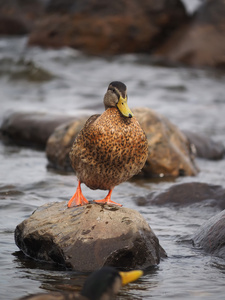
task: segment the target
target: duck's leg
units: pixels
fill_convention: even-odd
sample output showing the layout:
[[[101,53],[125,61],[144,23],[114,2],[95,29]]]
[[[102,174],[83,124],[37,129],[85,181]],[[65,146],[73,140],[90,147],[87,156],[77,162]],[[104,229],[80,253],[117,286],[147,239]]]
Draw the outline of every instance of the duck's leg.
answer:
[[[112,204],[120,206],[122,206],[122,205],[111,200],[111,196],[113,189],[110,189],[108,194],[104,199],[98,200],[94,200],[94,202],[99,203]]]
[[[67,205],[69,207],[77,206],[81,206],[86,204],[89,203],[87,199],[83,196],[81,189],[81,183],[79,179],[78,184],[78,186],[76,191],[75,193],[69,201]]]

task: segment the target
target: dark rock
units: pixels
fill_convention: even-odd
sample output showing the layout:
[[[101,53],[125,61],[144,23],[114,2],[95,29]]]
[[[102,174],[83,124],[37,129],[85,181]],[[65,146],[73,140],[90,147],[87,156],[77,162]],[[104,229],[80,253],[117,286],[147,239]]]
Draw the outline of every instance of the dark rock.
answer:
[[[30,36],[29,41],[29,45],[37,45],[45,47],[58,47],[69,46],[78,49],[89,54],[101,55],[142,52],[148,52],[160,44],[165,37],[181,24],[186,23],[188,18],[184,6],[180,0],[160,0],[156,1],[142,0],[130,0],[132,1],[123,0],[119,2],[115,1],[89,0],[84,1],[82,0],[53,0],[48,2],[45,16],[40,19],[35,29]]]
[[[223,210],[223,211],[206,221],[199,229],[194,235],[192,239],[194,246],[202,249],[206,252],[214,256],[216,256],[225,259],[225,210]]]
[[[19,112],[17,113],[13,113],[8,115],[3,122],[1,128],[1,134],[2,138],[8,141],[24,146],[37,147],[35,148],[45,149],[46,143],[49,137],[52,133],[56,127],[63,123],[76,119],[75,117],[61,115],[57,115],[42,113],[25,113]]]
[[[0,35],[23,35],[29,33],[32,29],[36,21],[42,14],[44,12],[45,0],[31,0],[33,1],[25,0],[0,0]]]
[[[29,31],[28,27],[27,26],[23,20],[19,18],[15,18],[11,17],[3,16],[0,15],[0,35],[24,35],[28,33]]]
[[[225,21],[224,17],[225,13],[225,0],[205,0],[199,8],[188,25],[182,26],[173,34],[172,34],[164,45],[155,51],[155,56],[160,56],[165,60],[175,63],[180,63],[198,67],[201,66],[218,67],[224,69],[225,65],[225,38],[224,40],[225,32]]]
[[[223,144],[218,142],[213,141],[212,139],[203,134],[194,133],[189,131],[183,131],[183,132],[188,139],[190,143],[194,145],[196,150],[196,156],[202,158],[213,160],[223,159],[225,152],[225,148]]]
[[[15,240],[18,247],[27,255],[35,259],[41,260],[52,263],[57,263],[78,271],[92,271],[105,265],[109,265],[126,269],[145,268],[160,263],[160,257],[166,257],[166,253],[160,245],[158,239],[142,216],[137,212],[131,209],[126,208],[112,207],[95,204],[71,208],[67,208],[67,202],[59,202],[61,203],[46,204],[35,211],[31,216],[16,227],[15,234]]]
[[[217,185],[213,185],[205,183],[195,182],[190,182],[174,185],[162,192],[152,192],[146,196],[136,199],[137,204],[141,206],[148,205],[167,205],[165,204],[174,205],[180,205],[184,206],[193,204],[194,203],[198,203],[204,201],[208,201],[211,206],[217,206],[222,209],[225,209],[225,189],[221,186]]]

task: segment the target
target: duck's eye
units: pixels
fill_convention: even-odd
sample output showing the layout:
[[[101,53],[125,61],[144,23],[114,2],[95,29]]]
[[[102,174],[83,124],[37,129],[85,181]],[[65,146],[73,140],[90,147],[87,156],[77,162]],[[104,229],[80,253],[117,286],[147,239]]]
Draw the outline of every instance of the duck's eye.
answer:
[[[115,93],[115,88],[112,88],[112,92]]]

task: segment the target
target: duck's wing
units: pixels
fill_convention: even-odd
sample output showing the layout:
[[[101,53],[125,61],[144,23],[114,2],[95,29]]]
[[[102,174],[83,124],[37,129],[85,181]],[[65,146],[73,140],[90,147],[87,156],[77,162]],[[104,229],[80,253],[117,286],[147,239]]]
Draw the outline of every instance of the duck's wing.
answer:
[[[86,129],[91,125],[92,125],[94,121],[100,117],[100,114],[94,114],[96,115],[92,115],[86,122],[84,126],[84,129]]]

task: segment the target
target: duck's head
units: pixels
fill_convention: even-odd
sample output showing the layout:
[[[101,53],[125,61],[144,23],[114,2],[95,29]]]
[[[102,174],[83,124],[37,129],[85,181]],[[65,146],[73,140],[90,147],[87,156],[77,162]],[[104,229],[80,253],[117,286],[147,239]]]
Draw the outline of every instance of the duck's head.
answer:
[[[104,267],[99,270],[92,273],[88,278],[85,283],[81,292],[81,295],[86,297],[87,299],[96,300],[107,300],[114,299],[114,297],[119,291],[122,286],[128,284],[128,283],[136,280],[143,275],[143,271],[139,270],[132,271],[128,272],[120,272],[116,269],[112,267]]]
[[[106,93],[104,97],[104,101],[105,109],[107,109],[111,107],[117,107],[123,116],[130,118],[134,117],[133,116],[133,114],[129,108],[127,104],[127,89],[125,84],[121,82],[117,81],[114,81],[109,84],[109,85]]]

